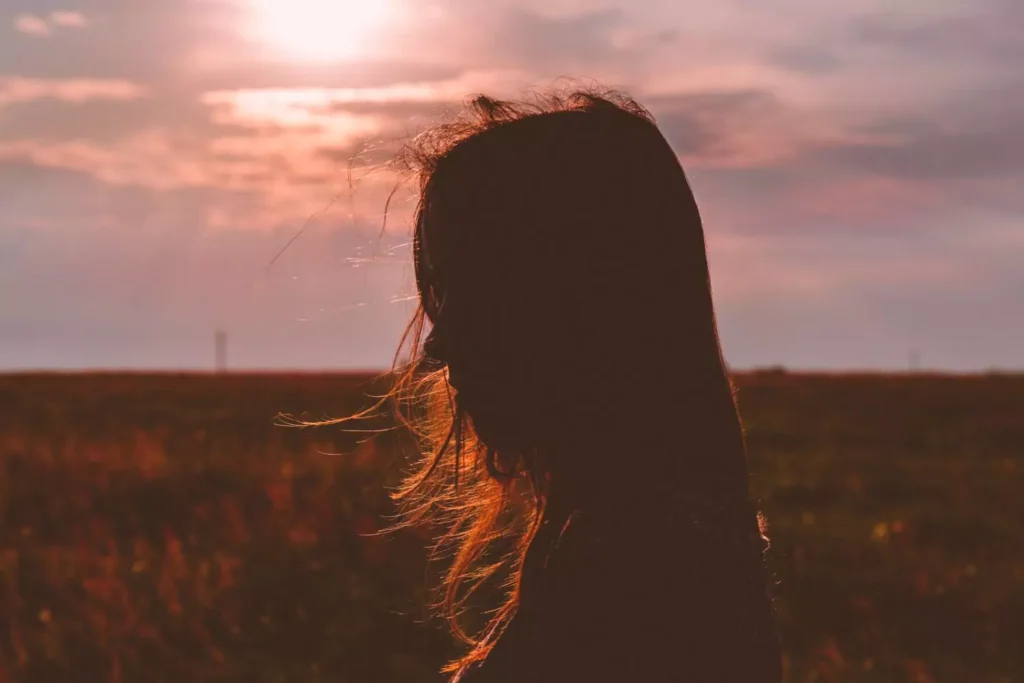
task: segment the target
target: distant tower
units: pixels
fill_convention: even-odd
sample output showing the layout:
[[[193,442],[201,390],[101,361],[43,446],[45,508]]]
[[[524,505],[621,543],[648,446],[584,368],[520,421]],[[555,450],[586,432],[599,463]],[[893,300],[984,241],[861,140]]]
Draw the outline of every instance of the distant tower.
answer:
[[[227,368],[227,333],[222,330],[217,330],[215,334],[215,365],[217,372],[224,373]]]
[[[909,356],[909,371],[913,373],[913,372],[917,372],[920,368],[920,352],[915,349],[910,351]]]

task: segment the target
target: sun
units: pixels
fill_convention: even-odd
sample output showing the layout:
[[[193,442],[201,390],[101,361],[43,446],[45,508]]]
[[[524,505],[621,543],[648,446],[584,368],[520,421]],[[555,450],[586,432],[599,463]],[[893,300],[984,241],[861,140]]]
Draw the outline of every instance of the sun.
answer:
[[[252,12],[254,37],[272,47],[288,58],[306,61],[331,61],[351,59],[365,54],[372,39],[391,14],[391,2],[387,0],[249,0]]]

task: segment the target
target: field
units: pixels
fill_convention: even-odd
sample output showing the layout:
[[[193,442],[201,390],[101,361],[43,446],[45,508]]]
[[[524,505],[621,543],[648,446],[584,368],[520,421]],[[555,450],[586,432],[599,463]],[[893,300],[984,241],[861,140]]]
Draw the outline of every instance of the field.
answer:
[[[408,443],[396,432],[362,443],[337,428],[291,430],[273,426],[276,413],[342,416],[364,405],[368,378],[352,376],[25,375],[0,377],[0,682],[224,681],[356,683],[438,681],[437,666],[454,651],[442,624],[426,617],[425,531],[371,536],[391,510],[385,488],[396,481]],[[754,488],[769,522],[788,681],[1020,682],[1024,675],[1024,376],[814,376],[779,373],[739,375],[739,402],[748,433]]]

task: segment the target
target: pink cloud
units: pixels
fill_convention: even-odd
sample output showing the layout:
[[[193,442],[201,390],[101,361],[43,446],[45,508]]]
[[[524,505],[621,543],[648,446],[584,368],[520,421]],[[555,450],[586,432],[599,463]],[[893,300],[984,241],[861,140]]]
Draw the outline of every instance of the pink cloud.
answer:
[[[88,20],[83,14],[73,11],[53,11],[46,18],[31,14],[23,14],[16,17],[13,23],[15,30],[23,34],[38,37],[44,37],[52,35],[55,27],[60,28],[83,28],[88,25]]]
[[[81,103],[93,100],[116,100],[123,101],[139,99],[147,96],[147,90],[143,87],[128,81],[113,79],[34,79],[12,76],[4,77],[0,76],[0,107],[40,100],[54,100],[71,103]]]
[[[337,102],[327,90],[316,89],[304,90],[243,90],[207,94],[202,100],[213,108],[211,120],[218,124],[262,128],[269,125],[283,128],[315,130],[319,136],[329,134],[333,141],[348,140],[376,133],[381,127],[378,117],[366,114],[355,114],[331,109]]]
[[[257,116],[264,120],[275,117],[281,118],[281,123],[287,125],[297,110],[327,113],[333,108],[356,104],[370,104],[383,105],[407,103],[424,104],[459,102],[469,95],[479,92],[502,95],[518,93],[533,84],[530,75],[520,70],[486,70],[465,72],[457,78],[437,81],[402,82],[380,87],[344,88],[266,88],[213,91],[203,94],[202,102],[219,110],[227,108],[242,116]]]
[[[199,188],[218,192],[218,210],[208,215],[210,228],[270,229],[281,226],[296,227],[315,213],[318,220],[330,222],[352,221],[377,224],[388,194],[397,182],[392,174],[358,171],[349,178],[345,167],[316,148],[316,136],[301,130],[268,130],[249,137],[224,137],[201,140],[180,136],[165,128],[153,128],[103,145],[84,139],[61,141],[28,139],[0,142],[0,159],[80,172],[113,187],[138,187],[162,193]],[[397,224],[404,207],[396,206],[391,215]],[[233,202],[232,197],[248,197],[244,203]]]
[[[86,26],[88,22],[85,16],[79,12],[69,11],[55,11],[50,14],[50,20],[53,25],[69,28],[81,28]]]
[[[893,216],[918,215],[936,207],[945,192],[940,183],[916,181],[880,176],[865,176],[850,178],[834,178],[830,183],[814,183],[797,187],[790,193],[786,193],[786,198],[799,208],[806,217],[812,220],[835,218],[870,226]]]
[[[51,35],[52,30],[49,24],[43,19],[35,15],[27,14],[22,14],[15,18],[13,25],[16,31],[26,35],[42,37]]]
[[[222,185],[227,189],[233,189],[230,179],[218,182],[219,177],[250,172],[257,169],[244,160],[217,160],[210,157],[204,148],[190,147],[175,139],[165,129],[155,128],[131,135],[112,143],[100,145],[88,140],[48,141],[31,139],[0,142],[0,158],[26,162],[45,167],[69,169],[86,173],[106,183],[117,186],[139,186],[159,190]]]

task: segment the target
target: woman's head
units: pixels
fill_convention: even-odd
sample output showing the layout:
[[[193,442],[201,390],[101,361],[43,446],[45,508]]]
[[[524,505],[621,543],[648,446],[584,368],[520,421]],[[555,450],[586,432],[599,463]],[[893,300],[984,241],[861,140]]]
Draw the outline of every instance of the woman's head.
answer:
[[[529,107],[479,98],[472,103],[469,120],[435,130],[413,148],[420,162],[421,196],[415,227],[416,278],[425,316],[431,327],[425,346],[426,357],[447,368],[456,399],[488,446],[516,451],[542,450],[554,441],[577,441],[635,420],[663,408],[674,410],[685,397],[677,381],[720,370],[702,227],[696,205],[679,161],[647,112],[625,98],[580,93]]]
[[[712,304],[702,225],[688,181],[674,153],[647,111],[623,95],[578,92],[519,104],[478,97],[458,120],[420,135],[403,156],[419,176],[421,196],[415,219],[415,271],[421,306],[411,326],[414,358],[405,385],[426,386],[436,401],[427,424],[435,449],[403,491],[423,512],[433,504],[451,512],[457,556],[448,584],[450,607],[457,601],[458,580],[481,555],[517,481],[527,483],[537,504],[532,520],[538,521],[553,490],[617,497],[644,480],[670,482],[679,477],[700,477],[742,451],[742,438],[720,353]],[[498,619],[507,618],[514,607],[519,554],[513,557],[512,598]],[[462,476],[461,492],[447,480]],[[527,526],[521,552],[532,535]]]

